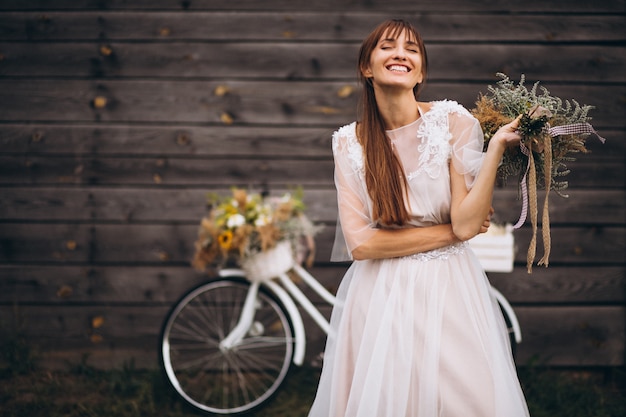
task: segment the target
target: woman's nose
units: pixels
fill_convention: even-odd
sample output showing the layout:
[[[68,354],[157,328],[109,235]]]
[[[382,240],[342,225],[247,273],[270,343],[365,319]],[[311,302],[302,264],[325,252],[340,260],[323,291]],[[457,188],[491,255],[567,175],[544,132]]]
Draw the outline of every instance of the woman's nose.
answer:
[[[406,57],[406,53],[404,49],[405,48],[399,47],[394,49],[394,58],[401,59],[405,59]]]

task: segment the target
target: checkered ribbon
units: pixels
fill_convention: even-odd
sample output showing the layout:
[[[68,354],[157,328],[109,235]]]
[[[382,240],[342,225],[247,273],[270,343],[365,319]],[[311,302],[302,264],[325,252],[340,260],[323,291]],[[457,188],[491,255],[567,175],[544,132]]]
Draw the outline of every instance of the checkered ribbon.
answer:
[[[553,137],[564,135],[593,134],[598,137],[601,143],[605,143],[606,139],[600,136],[589,123],[576,123],[552,127],[548,127],[547,131],[550,136]],[[518,229],[525,223],[528,212],[528,191],[526,178],[530,167],[530,159],[529,160],[524,175],[521,181],[522,203],[522,208],[519,219],[513,227],[514,229]],[[520,148],[523,154],[530,158],[531,154],[529,149],[520,141]]]
[[[571,124],[553,127],[548,127],[548,134],[553,137],[564,135],[591,134],[596,135],[601,142],[605,143],[605,138],[601,137],[589,123],[578,123],[574,124]]]
[[[531,157],[529,149],[520,141],[520,148],[523,154],[529,157],[527,165],[526,170],[520,184],[521,185],[522,199],[522,207],[521,211],[520,216],[517,222],[513,227],[515,229],[519,229],[525,222],[527,217],[528,211],[528,196],[527,179],[527,175],[529,171],[530,165],[530,159]]]

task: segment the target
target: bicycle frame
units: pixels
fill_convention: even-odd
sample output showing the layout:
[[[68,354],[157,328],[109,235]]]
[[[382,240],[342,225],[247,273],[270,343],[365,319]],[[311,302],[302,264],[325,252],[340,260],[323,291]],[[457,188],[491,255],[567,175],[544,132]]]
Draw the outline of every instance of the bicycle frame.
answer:
[[[514,312],[512,307],[508,301],[498,290],[491,286],[490,290],[504,310],[511,322],[511,326],[514,334],[516,343],[520,344],[522,340],[521,327],[518,320],[516,315]]]
[[[290,278],[286,273],[281,273],[277,277],[264,279],[259,281],[252,281],[242,309],[242,314],[233,330],[221,341],[220,348],[224,351],[235,347],[243,338],[253,323],[259,286],[263,285],[271,291],[281,302],[290,316],[294,330],[295,345],[293,363],[301,366],[304,360],[306,345],[306,334],[302,317],[294,300],[308,313],[315,322],[327,335],[331,331],[329,322]],[[309,273],[301,266],[294,262],[290,270],[294,273],[325,301],[332,306],[337,305],[337,298],[328,291]],[[520,343],[522,339],[520,326],[517,318],[507,299],[495,288],[490,286],[490,290],[510,320],[516,342]],[[244,270],[233,268],[220,270],[219,275],[223,277],[246,276]],[[276,281],[280,282],[281,286]]]
[[[287,311],[294,327],[294,334],[295,344],[293,362],[297,365],[302,365],[304,361],[306,342],[306,334],[302,317],[294,301],[294,298],[323,331],[328,334],[330,330],[330,325],[328,321],[298,287],[293,282],[285,272],[276,277],[282,286],[275,282],[273,278],[261,281],[252,281],[242,308],[242,313],[238,322],[231,332],[220,342],[220,349],[227,350],[236,346],[243,338],[253,322],[256,308],[256,302],[259,286],[263,285],[271,291],[281,302]],[[337,299],[319,283],[311,274],[295,262],[291,270],[295,273],[315,292],[325,301],[332,306],[336,305]],[[229,268],[220,270],[219,275],[223,277],[246,276],[242,269]]]

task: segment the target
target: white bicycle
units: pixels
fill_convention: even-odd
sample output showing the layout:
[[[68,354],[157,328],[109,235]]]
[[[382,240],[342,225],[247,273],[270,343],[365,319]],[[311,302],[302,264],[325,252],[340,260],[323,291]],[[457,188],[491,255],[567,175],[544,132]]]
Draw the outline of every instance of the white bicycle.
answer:
[[[218,277],[189,290],[172,308],[163,324],[160,340],[160,362],[169,383],[180,397],[195,409],[211,415],[236,415],[249,413],[266,404],[280,388],[292,365],[301,366],[305,358],[306,342],[305,327],[296,303],[300,305],[325,332],[329,332],[329,322],[288,275],[294,274],[331,306],[337,301],[319,282],[292,258],[289,247],[282,256],[278,258],[278,272],[262,271],[251,279],[250,274],[241,269],[221,269]],[[502,310],[508,328],[512,348],[521,341],[521,330],[515,313],[503,295],[495,289],[491,289]]]

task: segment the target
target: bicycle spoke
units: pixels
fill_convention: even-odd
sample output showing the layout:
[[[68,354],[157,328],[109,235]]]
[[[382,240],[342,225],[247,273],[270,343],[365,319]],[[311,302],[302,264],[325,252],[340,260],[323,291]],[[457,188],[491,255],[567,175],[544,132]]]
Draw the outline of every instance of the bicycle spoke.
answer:
[[[282,360],[268,360],[265,358],[257,358],[253,356],[247,356],[241,355],[240,360],[244,363],[250,364],[247,366],[252,369],[256,372],[263,374],[275,374],[280,372],[284,363]]]
[[[189,361],[177,361],[177,369],[182,370],[186,370],[198,365],[202,364],[206,364],[208,362],[212,359],[221,359],[222,355],[218,354],[206,355],[201,356],[196,359]],[[205,367],[200,367],[197,369],[201,369]]]
[[[173,326],[170,335],[170,339],[185,340],[202,342],[202,343],[210,341],[216,344],[220,344],[218,343],[215,338],[211,338],[204,334],[203,329],[199,327],[192,322],[186,321],[183,323],[176,322],[175,327]]]
[[[237,346],[238,350],[253,349],[283,345],[287,342],[287,338],[283,337],[258,337],[253,339],[243,339]]]
[[[233,386],[237,381],[237,386],[234,386],[233,392],[240,391],[246,402],[251,402],[251,400],[246,389],[246,384],[245,380],[242,376],[242,372],[240,367],[238,365],[237,361],[233,361],[231,357],[227,354],[226,360],[229,364],[231,369],[236,373],[236,378],[233,379]]]
[[[223,329],[219,322],[210,317],[220,314],[222,306],[221,308],[217,302],[217,296],[213,299],[209,299],[208,294],[204,294],[201,296],[203,300],[200,306],[196,306],[193,310],[194,317],[198,318],[198,321],[202,322],[207,329],[211,329],[220,341],[224,338]]]
[[[212,299],[209,302],[205,309],[203,309],[199,312],[204,316],[204,319],[208,326],[215,328],[215,332],[220,341],[226,337],[225,330],[229,331],[232,327],[227,328],[224,326],[223,311],[225,308],[224,304],[233,297],[229,294],[234,290],[230,288],[220,288],[218,295],[214,295]],[[208,293],[202,296],[208,299]]]

